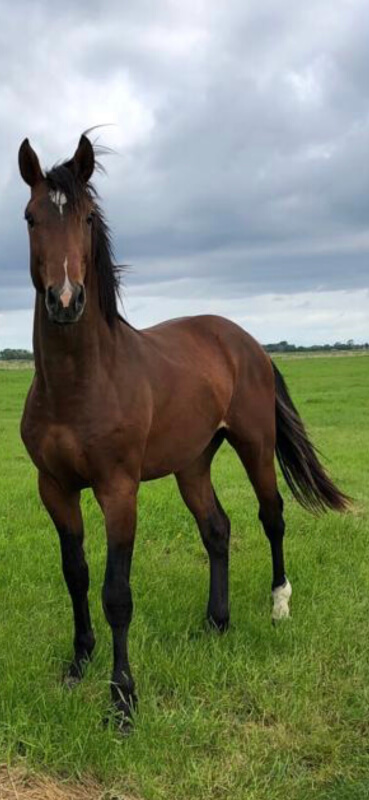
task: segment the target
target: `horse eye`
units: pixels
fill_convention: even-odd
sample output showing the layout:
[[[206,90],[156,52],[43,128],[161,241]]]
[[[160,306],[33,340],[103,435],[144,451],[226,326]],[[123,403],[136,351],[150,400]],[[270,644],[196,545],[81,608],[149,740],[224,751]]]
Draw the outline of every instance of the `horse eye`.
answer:
[[[91,213],[87,216],[86,221],[88,225],[91,225],[92,224],[93,218],[93,213]]]
[[[35,224],[34,218],[30,212],[25,212],[25,218],[30,228],[33,228]]]

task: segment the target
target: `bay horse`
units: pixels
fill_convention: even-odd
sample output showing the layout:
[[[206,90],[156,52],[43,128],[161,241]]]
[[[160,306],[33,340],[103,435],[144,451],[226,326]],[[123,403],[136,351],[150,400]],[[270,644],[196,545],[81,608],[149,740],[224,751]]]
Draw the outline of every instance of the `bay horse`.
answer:
[[[259,517],[271,546],[273,620],[288,616],[291,587],[285,573],[283,553],[284,520],[282,496],[278,493],[274,459],[275,453],[288,485],[301,505],[313,511],[346,509],[347,499],[324,471],[289,395],[284,379],[262,347],[245,331],[232,322],[218,316],[200,316],[171,320],[139,332],[118,314],[119,272],[113,261],[110,234],[90,179],[96,166],[96,150],[86,135],[82,135],[73,157],[43,173],[37,156],[26,138],[19,149],[19,172],[32,191],[25,213],[29,233],[31,277],[36,291],[33,335],[35,374],[25,405],[21,426],[22,439],[39,474],[39,494],[59,534],[63,574],[71,597],[74,616],[74,655],[65,677],[69,683],[79,681],[96,645],[88,605],[89,574],[83,547],[83,524],[80,506],[80,491],[90,486],[104,514],[107,538],[107,560],[102,596],[104,612],[113,636],[112,702],[122,726],[130,723],[136,702],[135,687],[128,660],[127,639],[133,608],[129,577],[136,529],[136,502],[139,483],[174,473],[182,498],[196,520],[210,563],[210,587],[206,618],[220,632],[229,624],[228,583],[230,524],[211,483],[211,463],[222,442],[227,440],[241,459],[259,502]]]

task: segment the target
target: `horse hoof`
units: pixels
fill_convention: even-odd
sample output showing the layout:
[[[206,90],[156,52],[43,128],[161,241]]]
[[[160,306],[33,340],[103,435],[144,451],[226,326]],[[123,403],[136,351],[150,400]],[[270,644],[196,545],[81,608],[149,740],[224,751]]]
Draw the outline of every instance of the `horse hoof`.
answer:
[[[104,729],[111,727],[122,736],[127,736],[131,734],[134,729],[134,725],[132,717],[127,717],[124,713],[120,712],[113,708],[111,711],[107,713],[102,722]]]
[[[221,618],[216,617],[212,615],[208,615],[207,619],[207,623],[210,629],[218,633],[223,633],[227,631],[229,627],[229,617]]]
[[[63,683],[66,687],[71,689],[78,685],[82,679],[86,671],[87,667],[91,660],[91,654],[83,653],[84,654],[75,657],[68,667],[63,677]]]
[[[112,689],[112,704],[109,718],[119,732],[125,735],[132,731],[134,720],[134,714],[137,709],[138,701],[132,683],[129,688],[120,686],[112,682],[111,691]]]
[[[68,689],[72,689],[79,684],[82,679],[86,665],[87,661],[75,661],[75,660],[71,662],[63,676],[62,681],[63,685]]]
[[[115,711],[114,720],[115,727],[119,734],[124,737],[128,736],[133,733],[134,729],[134,722],[132,717],[128,717],[124,714]]]
[[[65,688],[69,690],[73,690],[81,681],[81,676],[72,675],[68,673],[66,673],[63,677],[62,679],[62,683]]]
[[[135,696],[130,698],[129,702],[123,699],[118,702],[115,702],[103,720],[103,726],[105,727],[113,726],[116,731],[123,736],[129,735],[134,730],[134,711],[137,707],[137,697]]]

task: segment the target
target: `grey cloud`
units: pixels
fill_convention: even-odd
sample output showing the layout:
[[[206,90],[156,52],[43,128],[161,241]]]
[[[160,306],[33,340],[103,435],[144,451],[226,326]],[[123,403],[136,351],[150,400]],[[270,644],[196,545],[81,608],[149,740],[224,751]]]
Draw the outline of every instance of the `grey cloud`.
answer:
[[[120,148],[120,154],[107,160],[108,177],[96,178],[113,233],[117,258],[134,266],[127,278],[128,290],[148,286],[152,292],[181,293],[184,278],[189,296],[210,290],[221,297],[360,288],[368,287],[368,241],[358,248],[357,239],[368,234],[369,136],[369,104],[367,92],[369,21],[362,0],[350,4],[315,1],[309,4],[258,2],[183,4],[172,2],[144,3],[109,3],[109,15],[103,2],[76,5],[69,0],[56,14],[46,1],[30,5],[26,27],[22,22],[26,5],[3,2],[10,25],[2,34],[1,67],[0,230],[0,308],[12,308],[32,297],[29,288],[27,242],[21,219],[27,193],[17,174],[16,155],[19,141],[28,134],[47,163],[69,155],[79,132],[94,122],[109,122],[103,96],[115,90],[117,119],[122,128],[130,122],[123,106],[127,86],[151,121],[144,133]],[[70,111],[68,101],[78,80],[82,91],[103,92],[99,107],[90,105],[95,119],[79,117],[77,108]],[[49,82],[55,82],[55,96],[45,80],[46,58],[39,41],[48,48]],[[112,134],[108,128],[99,135],[109,145]],[[58,94],[65,105],[65,132]]]
[[[347,256],[334,253],[319,256],[293,255],[274,256],[273,270],[270,269],[270,259],[241,253],[236,260],[233,256],[230,270],[227,255],[213,254],[213,258],[197,256],[193,261],[185,258],[175,260],[164,266],[159,263],[144,260],[131,267],[124,279],[125,290],[129,295],[130,287],[137,287],[137,291],[144,292],[148,290],[152,293],[156,291],[166,294],[190,297],[199,293],[216,295],[236,298],[273,293],[292,294],[310,291],[320,292],[332,290],[332,283],[336,290],[347,290],[360,289],[367,284],[368,276],[368,258],[366,253],[356,253],[350,260],[350,269],[347,269]]]
[[[23,286],[16,288],[12,286],[4,288],[0,286],[0,308],[8,310],[28,309],[33,306],[33,291],[29,288],[24,288]]]

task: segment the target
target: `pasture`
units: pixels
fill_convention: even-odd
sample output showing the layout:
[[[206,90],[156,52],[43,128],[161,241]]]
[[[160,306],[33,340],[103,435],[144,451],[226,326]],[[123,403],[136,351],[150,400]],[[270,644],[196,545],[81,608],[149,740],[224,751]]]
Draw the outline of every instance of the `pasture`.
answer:
[[[100,595],[105,564],[105,540],[101,514],[89,491],[83,499],[87,554],[91,576],[90,603],[97,640],[96,654],[81,685],[71,693],[60,685],[61,669],[71,654],[72,630],[70,603],[61,573],[57,536],[37,496],[36,473],[19,439],[19,421],[32,370],[0,370],[0,566],[1,605],[0,650],[0,763],[59,779],[92,780],[100,798],[132,798],[143,800],[268,800],[308,800],[359,800],[369,797],[369,429],[368,425],[369,357],[305,359],[276,358],[298,409],[334,480],[356,500],[352,512],[341,516],[331,513],[315,519],[296,504],[281,479],[280,488],[285,500],[286,539],[285,544],[286,570],[293,587],[292,620],[274,629],[271,624],[271,563],[268,545],[257,520],[257,503],[237,457],[224,445],[214,461],[214,484],[232,523],[230,583],[231,597],[231,629],[222,637],[206,630],[204,623],[209,566],[194,522],[181,501],[173,477],[141,486],[132,583],[135,610],[130,632],[130,654],[139,696],[139,709],[133,734],[122,739],[112,726],[101,725],[108,705],[111,658],[110,632],[102,613]]]

